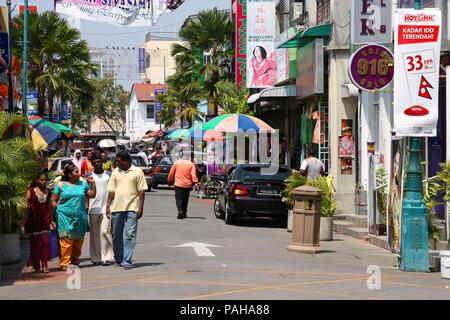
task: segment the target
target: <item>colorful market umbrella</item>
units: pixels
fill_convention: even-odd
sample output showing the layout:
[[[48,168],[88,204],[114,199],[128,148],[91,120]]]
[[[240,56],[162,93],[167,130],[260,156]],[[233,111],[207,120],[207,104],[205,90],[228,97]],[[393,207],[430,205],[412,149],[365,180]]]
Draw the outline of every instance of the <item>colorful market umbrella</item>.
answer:
[[[212,119],[206,123],[202,127],[204,131],[213,130],[223,132],[236,133],[240,131],[247,132],[245,131],[253,130],[257,133],[261,132],[265,132],[270,133],[276,131],[267,124],[267,123],[255,117],[247,115],[236,113],[238,114],[228,114],[222,115]]]
[[[213,130],[209,130],[204,133],[203,138],[204,141],[213,141],[224,140],[224,133],[222,132],[217,131]]]
[[[50,121],[38,116],[33,117],[29,118],[29,123],[33,129],[31,133],[34,149],[47,149],[48,145],[60,139],[64,136],[68,138],[72,137],[74,134],[73,130],[61,124],[54,123]]]
[[[174,141],[181,139],[185,139],[183,138],[188,137],[189,131],[188,129],[177,129],[168,135],[167,138],[171,140],[176,140]]]

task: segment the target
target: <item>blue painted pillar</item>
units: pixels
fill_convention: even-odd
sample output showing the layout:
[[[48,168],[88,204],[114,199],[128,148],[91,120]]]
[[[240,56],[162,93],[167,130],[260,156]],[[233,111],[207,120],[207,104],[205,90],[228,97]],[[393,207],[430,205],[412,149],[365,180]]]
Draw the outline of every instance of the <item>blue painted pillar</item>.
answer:
[[[416,138],[411,138],[410,151],[410,156],[407,171],[405,194],[402,207],[401,236],[401,264],[400,269],[404,271],[417,272],[429,272],[429,253],[428,230],[428,214],[423,197],[422,172],[420,161],[420,139]]]

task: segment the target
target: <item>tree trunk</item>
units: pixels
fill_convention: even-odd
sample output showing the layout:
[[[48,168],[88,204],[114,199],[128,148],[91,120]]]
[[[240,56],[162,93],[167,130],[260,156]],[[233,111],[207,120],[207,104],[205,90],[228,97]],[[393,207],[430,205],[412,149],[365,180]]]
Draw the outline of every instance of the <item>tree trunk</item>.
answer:
[[[49,116],[49,120],[52,121],[53,119],[53,115],[54,99],[55,95],[53,91],[54,90],[49,89],[48,92],[48,100]]]
[[[45,108],[45,89],[42,85],[38,84],[37,86],[38,100],[38,115],[42,117],[44,116]]]

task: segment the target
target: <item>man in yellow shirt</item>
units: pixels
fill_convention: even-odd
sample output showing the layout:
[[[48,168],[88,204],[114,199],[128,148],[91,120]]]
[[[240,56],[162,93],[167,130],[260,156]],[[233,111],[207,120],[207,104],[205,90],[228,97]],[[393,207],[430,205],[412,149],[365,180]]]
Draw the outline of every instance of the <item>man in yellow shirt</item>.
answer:
[[[145,192],[148,188],[145,176],[142,170],[132,165],[130,155],[125,151],[120,151],[116,156],[116,161],[117,167],[112,174],[108,184],[108,198],[106,206],[106,213],[107,217],[112,219],[111,222],[114,257],[115,261],[127,270],[133,268],[132,259],[136,241],[138,221],[143,215],[143,209],[145,198]],[[124,228],[127,237],[123,240]]]

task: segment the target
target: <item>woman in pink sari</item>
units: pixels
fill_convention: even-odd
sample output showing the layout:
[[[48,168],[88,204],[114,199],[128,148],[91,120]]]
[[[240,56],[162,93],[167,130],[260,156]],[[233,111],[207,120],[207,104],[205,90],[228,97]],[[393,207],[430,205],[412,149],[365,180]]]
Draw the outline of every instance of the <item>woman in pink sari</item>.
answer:
[[[275,69],[274,62],[272,57],[267,58],[267,51],[261,46],[256,46],[253,51],[253,56],[251,59],[251,67],[253,71],[253,78],[251,84],[252,87],[266,87],[274,85],[274,75]]]

